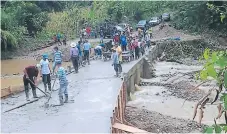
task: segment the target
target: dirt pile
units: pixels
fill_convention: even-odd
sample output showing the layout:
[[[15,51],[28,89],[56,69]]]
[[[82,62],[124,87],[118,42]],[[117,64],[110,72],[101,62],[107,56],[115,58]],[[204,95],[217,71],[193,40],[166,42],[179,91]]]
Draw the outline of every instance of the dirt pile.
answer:
[[[170,96],[174,96],[178,98],[186,99],[190,101],[196,101],[201,98],[206,94],[203,90],[192,90],[196,87],[189,82],[187,81],[180,81],[176,83],[167,83],[151,82],[142,82],[138,85],[143,86],[162,86],[167,88],[170,93],[170,94],[167,95]]]
[[[203,127],[199,127],[198,123],[197,123],[194,121],[186,120],[172,117],[161,114],[153,111],[149,111],[144,109],[139,109],[131,107],[127,107],[125,116],[127,121],[141,129],[145,130],[149,132],[156,133],[191,133],[196,132],[198,133],[203,131],[204,125],[201,126]]]

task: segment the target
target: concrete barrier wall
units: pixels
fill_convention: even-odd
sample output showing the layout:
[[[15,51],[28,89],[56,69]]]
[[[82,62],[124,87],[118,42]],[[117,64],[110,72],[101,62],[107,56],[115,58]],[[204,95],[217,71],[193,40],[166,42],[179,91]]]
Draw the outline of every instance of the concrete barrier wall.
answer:
[[[124,130],[126,129],[116,127],[116,124],[120,124],[119,123],[123,125],[133,126],[133,125],[127,122],[124,117],[125,110],[127,102],[128,101],[130,100],[130,94],[132,94],[136,91],[135,84],[139,84],[140,82],[140,78],[144,78],[151,77],[152,69],[149,67],[152,65],[152,61],[153,61],[160,55],[161,55],[165,48],[166,44],[164,43],[157,43],[147,54],[137,61],[137,63],[125,74],[124,79],[121,86],[114,109],[113,110],[113,115],[111,118],[111,132],[114,133],[132,133],[134,132]]]
[[[124,78],[124,82],[126,83],[127,89],[127,100],[129,100],[130,93],[132,93],[132,95],[135,91],[135,84],[139,84],[140,82],[140,78],[151,78],[152,76],[152,62],[157,59],[158,56],[161,55],[165,48],[166,44],[161,42],[160,43],[156,43],[156,45],[152,48],[151,48],[149,52],[139,60],[138,61],[126,74]]]

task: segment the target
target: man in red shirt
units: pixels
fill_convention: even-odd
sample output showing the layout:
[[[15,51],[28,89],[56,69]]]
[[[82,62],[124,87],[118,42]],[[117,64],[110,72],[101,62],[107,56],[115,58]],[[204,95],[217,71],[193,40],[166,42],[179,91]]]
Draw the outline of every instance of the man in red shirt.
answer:
[[[118,33],[116,33],[113,40],[114,40],[114,43],[119,43],[120,37]]]
[[[138,59],[139,57],[139,47],[138,42],[134,37],[133,39],[133,44],[132,42],[133,45],[132,46],[135,51],[135,59]]]
[[[87,27],[86,30],[87,36],[90,37],[91,29],[91,27]]]
[[[24,74],[23,79],[25,91],[26,99],[28,101],[30,101],[29,96],[29,89],[28,85],[29,83],[32,89],[33,96],[34,98],[38,98],[36,94],[37,76],[38,77],[39,72],[38,67],[40,67],[40,65],[38,64],[35,66],[29,66],[24,69]]]

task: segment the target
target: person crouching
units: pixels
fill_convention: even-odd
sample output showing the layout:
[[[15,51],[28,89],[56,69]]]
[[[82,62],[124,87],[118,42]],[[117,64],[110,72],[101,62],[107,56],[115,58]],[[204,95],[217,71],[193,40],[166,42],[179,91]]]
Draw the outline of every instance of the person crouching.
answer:
[[[118,54],[115,49],[112,49],[113,55],[112,53],[112,57],[113,63],[112,61],[112,66],[114,66],[114,69],[116,73],[116,77],[118,77],[118,71],[119,59]]]
[[[59,64],[57,64],[58,69],[57,71],[57,75],[59,79],[59,83],[60,87],[59,92],[59,97],[60,105],[64,105],[63,104],[68,102],[68,91],[67,89],[68,85],[68,81],[66,77],[66,72],[64,68],[60,62]],[[63,93],[65,97],[65,101],[63,101]]]

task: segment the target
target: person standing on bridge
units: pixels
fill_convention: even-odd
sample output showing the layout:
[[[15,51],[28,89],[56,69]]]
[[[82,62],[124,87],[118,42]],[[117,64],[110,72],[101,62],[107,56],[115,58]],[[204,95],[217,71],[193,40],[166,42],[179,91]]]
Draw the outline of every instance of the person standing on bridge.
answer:
[[[90,57],[91,49],[91,45],[88,41],[87,39],[84,44],[84,52],[85,64],[86,66],[86,60],[88,63],[89,66],[90,64]]]
[[[119,74],[118,70],[119,72],[119,66],[118,68],[119,64],[119,57],[117,51],[116,53],[116,49],[112,49],[112,53],[113,52],[111,57],[113,61],[112,63],[112,67],[113,66],[116,73],[116,77],[118,77],[118,72]]]
[[[77,46],[79,53],[79,67],[80,65],[84,67],[84,65],[82,63],[83,59],[82,46],[82,42],[80,41],[79,40]]]
[[[48,56],[47,54],[43,54],[43,58],[40,62],[41,69],[41,73],[40,73],[42,77],[43,85],[44,83],[45,92],[47,92],[47,85],[48,83],[48,88],[50,92],[51,90],[51,78],[50,73],[51,75],[51,70],[49,65]]]
[[[54,60],[53,65],[53,73],[55,73],[56,64],[57,65],[62,63],[62,56],[63,56],[61,51],[58,50],[58,47],[54,47],[54,57],[53,62]]]
[[[118,68],[118,72],[121,73],[122,71],[122,65],[121,67],[122,61],[122,50],[120,46],[119,47],[118,43],[115,44],[115,49],[118,54],[118,61],[119,59]]]
[[[57,76],[59,79],[59,84],[60,86],[58,96],[59,94],[59,99],[60,105],[65,105],[63,104],[68,102],[68,88],[67,90],[68,85],[68,81],[66,77],[66,72],[64,68],[60,62],[59,64],[57,64],[58,69],[57,72]],[[63,99],[63,94],[65,97],[65,102]]]
[[[75,73],[78,73],[78,67],[79,61],[78,63],[79,59],[79,52],[78,48],[77,48],[75,43],[71,43],[70,54],[72,63],[75,70]]]
[[[122,49],[122,51],[127,51],[127,41],[126,36],[124,31],[120,38]]]
[[[30,66],[26,67],[23,71],[24,73],[23,80],[25,92],[27,102],[28,101],[30,101],[29,96],[29,89],[28,85],[29,83],[32,89],[32,93],[34,98],[38,98],[36,92],[37,78],[39,73],[39,69],[37,69],[41,66],[38,64],[35,66]]]

